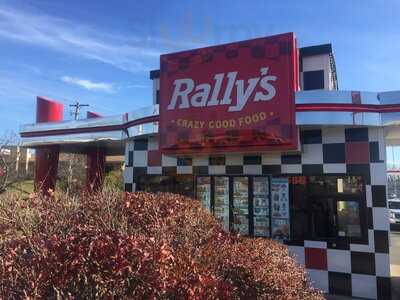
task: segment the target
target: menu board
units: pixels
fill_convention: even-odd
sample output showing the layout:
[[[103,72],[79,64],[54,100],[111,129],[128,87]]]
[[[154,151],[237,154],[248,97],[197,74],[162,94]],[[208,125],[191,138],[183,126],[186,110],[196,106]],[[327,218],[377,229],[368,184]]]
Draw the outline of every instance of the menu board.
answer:
[[[253,192],[254,214],[254,235],[256,236],[269,237],[270,235],[269,212],[270,214],[269,205],[269,181],[268,177],[254,177],[253,182]]]
[[[214,215],[223,225],[224,230],[229,231],[229,177],[222,177],[218,176],[214,178],[215,182],[214,205]]]
[[[288,192],[289,186],[287,178],[272,178],[271,188],[272,192],[272,218],[289,218],[289,197]]]
[[[206,209],[210,211],[211,205],[211,177],[197,177],[197,199],[200,200],[203,205]]]
[[[233,180],[233,222],[234,230],[239,232],[240,234],[247,235],[249,234],[249,230],[248,207],[248,177],[234,177]]]
[[[289,184],[287,178],[271,178],[271,207],[272,205],[271,213],[272,221],[271,219],[272,227],[272,238],[279,239],[289,239],[290,228],[289,217]]]
[[[285,240],[290,238],[290,220],[289,197],[289,182],[287,178],[271,178],[268,176],[255,176],[249,181],[249,177],[245,176],[232,177],[224,176],[199,176],[196,180],[197,185],[196,194],[197,198],[202,204],[206,208],[213,211],[214,215],[222,224],[224,230],[228,231],[232,229],[237,232],[243,235],[247,235],[251,232],[258,237],[269,237],[280,240]],[[357,212],[356,206],[345,205],[343,211],[338,212],[343,229],[343,234],[351,236],[357,236],[359,229],[359,225],[353,216],[357,214],[348,212]],[[252,205],[253,211],[249,212],[249,193],[253,201]],[[249,182],[251,183],[252,191],[250,191]],[[253,228],[248,227],[253,223]]]

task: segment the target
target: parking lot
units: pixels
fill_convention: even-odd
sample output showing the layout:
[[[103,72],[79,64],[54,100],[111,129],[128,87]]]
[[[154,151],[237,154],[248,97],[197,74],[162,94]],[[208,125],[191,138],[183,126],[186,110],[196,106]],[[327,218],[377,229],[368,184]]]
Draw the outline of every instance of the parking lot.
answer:
[[[390,251],[391,257],[390,255],[392,265],[396,265],[400,267],[400,231],[393,231],[391,232],[390,241]]]
[[[390,241],[390,257],[391,269],[392,283],[393,295],[393,299],[400,299],[400,235],[400,231],[393,231],[391,232]]]

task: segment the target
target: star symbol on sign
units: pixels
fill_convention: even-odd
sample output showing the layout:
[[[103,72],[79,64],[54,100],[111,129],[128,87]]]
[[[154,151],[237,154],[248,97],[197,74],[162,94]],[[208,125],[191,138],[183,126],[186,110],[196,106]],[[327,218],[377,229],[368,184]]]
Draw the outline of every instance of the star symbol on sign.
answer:
[[[264,67],[260,69],[261,75],[267,75],[268,73],[269,68],[268,67]]]

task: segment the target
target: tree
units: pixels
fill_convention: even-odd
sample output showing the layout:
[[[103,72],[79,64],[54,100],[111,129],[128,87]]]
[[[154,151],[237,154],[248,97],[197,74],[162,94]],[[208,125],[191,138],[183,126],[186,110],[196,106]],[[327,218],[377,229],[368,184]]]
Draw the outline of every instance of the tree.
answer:
[[[3,192],[12,186],[14,189],[18,189],[22,192],[29,193],[30,191],[21,190],[18,184],[24,181],[33,179],[33,149],[22,148],[20,145],[20,140],[17,134],[12,131],[10,131],[3,134],[2,138],[0,138],[0,191]]]
[[[0,160],[0,192],[4,191],[6,186],[8,175],[8,167],[4,158],[3,155],[1,155]]]
[[[28,158],[28,149],[21,149],[18,135],[14,132],[10,131],[5,133],[0,139],[0,190],[3,191],[8,187],[16,183],[27,179],[27,177],[31,177],[33,174],[29,174],[28,170],[21,165],[23,161],[21,158],[24,152],[24,161],[26,162]]]
[[[61,153],[59,159],[57,179],[57,189],[69,195],[73,195],[78,194],[84,189],[86,177],[86,156],[81,154],[65,153]]]

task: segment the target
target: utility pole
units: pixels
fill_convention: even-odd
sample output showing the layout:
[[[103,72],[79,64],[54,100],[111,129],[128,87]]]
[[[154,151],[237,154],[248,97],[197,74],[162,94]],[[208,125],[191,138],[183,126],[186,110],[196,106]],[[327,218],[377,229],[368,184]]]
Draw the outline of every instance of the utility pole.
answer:
[[[74,115],[74,119],[77,120],[78,120],[79,116],[80,110],[82,107],[89,107],[89,104],[82,104],[77,101],[75,104],[68,105],[71,107],[75,107],[74,112],[73,112],[70,114]]]
[[[72,161],[74,160],[75,156],[74,154],[71,154],[71,157],[69,157],[68,162],[68,171],[67,186],[68,184],[67,190],[67,194],[69,194],[71,190],[73,178],[73,170]],[[87,107],[90,105],[88,104],[82,104],[78,101],[77,100],[75,104],[70,104],[69,106],[74,108],[74,111],[71,112],[71,115],[73,115],[75,120],[77,120],[79,119],[80,109],[83,107]]]

